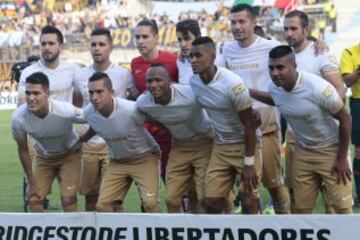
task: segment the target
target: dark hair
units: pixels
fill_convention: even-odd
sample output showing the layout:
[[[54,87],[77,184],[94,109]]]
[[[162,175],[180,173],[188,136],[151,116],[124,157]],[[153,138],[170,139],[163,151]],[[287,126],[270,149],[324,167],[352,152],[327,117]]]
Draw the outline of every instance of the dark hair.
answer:
[[[215,43],[210,37],[206,36],[202,37],[199,37],[192,42],[192,46],[196,46],[205,44],[209,45],[215,49],[216,49]]]
[[[254,27],[254,33],[259,36],[265,38],[266,38],[266,35],[264,30],[261,26],[257,25]]]
[[[25,82],[31,84],[40,84],[44,89],[48,90],[49,88],[49,81],[48,76],[41,72],[36,72],[34,73],[33,73],[26,78]]]
[[[57,36],[58,41],[61,45],[62,44],[64,43],[64,39],[63,35],[59,29],[55,27],[51,26],[48,25],[43,28],[42,27],[40,38],[41,40],[42,35],[47,34],[56,34]]]
[[[89,83],[92,82],[103,80],[104,81],[104,85],[110,90],[114,89],[113,88],[112,82],[111,81],[109,77],[106,73],[100,72],[95,72],[89,79]]]
[[[112,38],[111,34],[109,30],[105,28],[97,28],[92,31],[90,36],[92,37],[93,36],[106,36],[109,42],[112,44],[113,41]]]
[[[254,8],[247,4],[238,4],[234,6],[233,6],[230,11],[230,13],[235,13],[239,12],[244,11],[248,12],[249,15],[252,20],[255,19],[256,15],[256,13],[254,9]]]
[[[167,72],[168,70],[168,69],[166,65],[162,63],[154,63],[149,66],[151,67],[161,67],[165,69]]]
[[[190,33],[189,32],[191,33],[197,38],[201,36],[201,33],[200,28],[198,22],[192,19],[187,19],[182,21],[181,21],[176,24],[176,32],[179,32],[186,36]]]
[[[291,47],[287,45],[280,45],[278,46],[273,48],[269,53],[269,58],[274,59],[281,58],[290,54],[291,54],[295,57],[294,53]]]
[[[152,19],[145,18],[141,20],[136,26],[137,27],[142,26],[146,26],[150,27],[151,30],[154,35],[158,35],[159,30],[156,21]]]
[[[294,10],[290,12],[285,15],[285,18],[288,18],[299,17],[302,27],[304,28],[309,26],[309,19],[306,13],[302,11],[298,10]]]

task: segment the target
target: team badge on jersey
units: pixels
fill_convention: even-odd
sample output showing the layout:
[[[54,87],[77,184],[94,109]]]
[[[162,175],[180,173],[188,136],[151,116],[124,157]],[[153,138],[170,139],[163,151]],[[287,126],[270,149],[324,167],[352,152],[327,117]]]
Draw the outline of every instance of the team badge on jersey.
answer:
[[[245,87],[243,83],[241,83],[237,85],[232,88],[232,92],[233,91],[235,95],[239,95],[241,93],[245,90]]]
[[[326,98],[328,98],[333,95],[333,89],[329,84],[322,93]]]

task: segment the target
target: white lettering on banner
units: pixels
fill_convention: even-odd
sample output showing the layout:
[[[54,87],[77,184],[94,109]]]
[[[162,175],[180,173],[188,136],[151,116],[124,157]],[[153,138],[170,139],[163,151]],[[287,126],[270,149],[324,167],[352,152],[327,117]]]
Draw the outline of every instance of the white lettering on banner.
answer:
[[[16,109],[17,103],[17,96],[18,96],[17,92],[0,91],[0,110],[11,109]],[[1,237],[0,239],[1,240]]]
[[[110,213],[48,213],[42,214],[0,213],[0,240],[51,240],[116,240],[124,239],[133,240],[331,240],[357,240],[359,236],[357,231],[360,227],[360,215],[300,215],[278,216],[261,215],[257,216],[222,215],[162,214],[132,214],[120,213],[116,214]]]

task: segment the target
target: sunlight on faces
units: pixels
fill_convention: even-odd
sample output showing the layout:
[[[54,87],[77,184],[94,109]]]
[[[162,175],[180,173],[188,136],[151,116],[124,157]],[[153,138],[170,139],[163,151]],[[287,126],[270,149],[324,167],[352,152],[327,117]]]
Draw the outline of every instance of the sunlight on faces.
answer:
[[[108,36],[102,35],[94,35],[96,36],[91,36],[90,41],[90,48],[92,57],[94,62],[96,63],[100,63],[104,62],[109,61],[110,55],[112,51],[112,44],[107,37]]]
[[[245,41],[249,39],[254,33],[254,29],[256,24],[256,20],[252,18],[250,14],[245,10],[244,11],[234,12],[236,13],[231,13],[230,17],[231,25],[231,29],[234,39],[241,42],[241,41]]]
[[[97,110],[101,110],[105,107],[111,104],[112,99],[113,95],[113,90],[108,87],[105,83],[105,80],[100,79],[95,81],[89,82],[88,86],[89,92],[90,100],[93,105]]]
[[[40,46],[41,56],[44,61],[47,62],[51,63],[57,60],[63,47],[63,44],[60,44],[58,40],[57,35],[54,33],[50,33],[46,34],[42,34],[40,41]]]
[[[290,53],[289,55],[279,58],[274,59],[270,58],[269,61],[269,71],[271,78],[273,82],[276,86],[284,88],[286,91],[290,91],[293,87],[295,85],[297,73],[296,70],[296,64],[293,57],[292,57]]]
[[[296,16],[296,17],[285,18],[284,21],[284,32],[286,40],[289,46],[293,47],[297,47],[301,45],[309,34],[309,28],[307,27],[303,28],[300,18]]]
[[[155,66],[157,67],[150,67],[147,72],[146,74],[147,88],[154,98],[156,100],[160,100],[164,97],[167,96],[168,91],[171,91],[170,86],[170,84],[171,80],[168,72],[166,68],[159,66]]]
[[[138,50],[141,55],[147,55],[156,49],[156,47],[158,44],[159,39],[159,35],[153,33],[150,26],[137,26],[135,29],[135,40],[136,46]]]
[[[214,65],[215,57],[215,49],[214,49],[209,45],[211,44],[200,44],[202,45],[192,46],[192,48],[190,54],[191,63],[192,69],[194,74],[200,74],[207,71]]]
[[[29,110],[35,113],[40,112],[46,107],[48,103],[48,99],[50,94],[49,90],[44,88],[41,84],[38,84],[26,83],[25,88],[25,99]]]
[[[184,34],[180,32],[176,32],[177,39],[180,50],[180,53],[183,58],[188,58],[192,47],[192,42],[196,39],[195,35],[189,31],[185,34]]]

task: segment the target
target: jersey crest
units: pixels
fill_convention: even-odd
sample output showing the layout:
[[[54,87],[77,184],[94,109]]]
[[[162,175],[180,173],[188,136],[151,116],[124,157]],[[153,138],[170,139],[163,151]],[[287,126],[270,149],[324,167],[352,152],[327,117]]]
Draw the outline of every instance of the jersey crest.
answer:
[[[322,93],[326,98],[328,98],[333,95],[333,89],[329,84]]]
[[[243,92],[245,89],[245,88],[244,84],[241,83],[237,85],[232,88],[232,90],[236,96]]]

